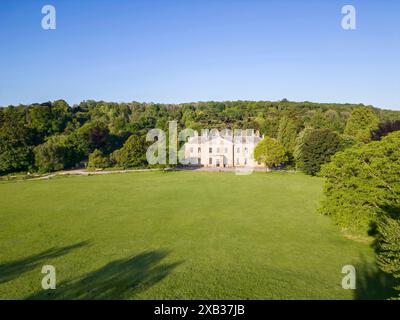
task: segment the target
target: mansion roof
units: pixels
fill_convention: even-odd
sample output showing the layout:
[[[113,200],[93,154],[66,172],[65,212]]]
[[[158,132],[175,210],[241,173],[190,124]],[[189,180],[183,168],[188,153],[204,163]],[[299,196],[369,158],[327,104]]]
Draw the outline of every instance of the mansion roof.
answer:
[[[213,140],[223,140],[229,143],[242,144],[246,144],[250,143],[252,144],[256,144],[261,141],[263,137],[262,138],[257,130],[254,134],[254,131],[241,130],[233,135],[228,133],[211,132],[211,134],[207,132],[202,132],[202,136],[194,136],[189,138],[188,141],[189,144],[196,144],[209,143]]]

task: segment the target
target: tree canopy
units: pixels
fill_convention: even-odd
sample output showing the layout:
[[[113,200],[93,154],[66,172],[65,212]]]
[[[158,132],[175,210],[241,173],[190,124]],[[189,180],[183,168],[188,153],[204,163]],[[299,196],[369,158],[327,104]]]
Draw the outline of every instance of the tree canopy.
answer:
[[[360,107],[353,110],[347,122],[344,134],[355,137],[358,141],[363,142],[369,142],[371,139],[371,131],[377,128],[379,123],[379,119],[374,113],[371,109],[364,107]]]
[[[340,140],[338,134],[328,129],[313,129],[306,131],[305,130],[298,142],[299,144],[296,155],[298,161],[297,165],[299,169],[310,175],[315,175],[319,172],[321,165],[329,162],[331,157],[340,149]]]
[[[258,143],[254,151],[254,156],[255,160],[266,165],[267,168],[271,168],[275,166],[278,166],[287,161],[287,158],[285,150],[281,143],[275,139],[267,137],[266,136],[263,140]]]
[[[146,154],[147,144],[144,137],[136,135],[131,135],[125,143],[122,148],[116,151],[112,155],[112,159],[116,162],[117,166],[125,168],[140,167],[147,165]]]
[[[325,198],[321,208],[321,212],[332,217],[336,223],[352,235],[363,236],[369,235],[375,237],[375,249],[377,253],[377,260],[380,268],[400,281],[400,151],[400,131],[396,131],[382,138],[382,140],[369,143],[356,145],[334,155],[331,162],[323,166],[320,174],[326,178],[324,190]],[[400,290],[400,282],[398,281],[395,289]]]
[[[365,233],[369,230],[371,222],[375,220],[377,215],[391,208],[400,208],[400,131],[391,134],[379,141],[354,146],[336,154],[332,157],[331,162],[323,166],[320,174],[326,178],[325,193],[327,198],[322,208],[322,212],[333,217],[342,227]]]

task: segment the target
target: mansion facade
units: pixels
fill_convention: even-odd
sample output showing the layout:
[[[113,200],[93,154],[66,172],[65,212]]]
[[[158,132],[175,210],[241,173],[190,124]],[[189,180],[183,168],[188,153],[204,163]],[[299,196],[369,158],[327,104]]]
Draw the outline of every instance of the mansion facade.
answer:
[[[260,136],[258,131],[254,132],[254,130],[240,130],[234,134],[230,132],[220,132],[217,130],[213,130],[210,132],[207,130],[202,132],[202,136],[196,136],[190,137],[186,143],[184,148],[186,164],[194,166],[215,167],[244,167],[248,166],[255,167],[263,167],[263,165],[255,161],[253,154],[255,146],[264,138]]]

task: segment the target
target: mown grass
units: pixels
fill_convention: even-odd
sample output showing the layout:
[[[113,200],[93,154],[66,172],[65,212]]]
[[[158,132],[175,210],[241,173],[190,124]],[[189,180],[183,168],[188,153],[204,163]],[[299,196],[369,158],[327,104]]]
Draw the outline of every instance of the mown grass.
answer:
[[[249,299],[329,299],[384,298],[388,295],[387,280],[375,267],[373,253],[368,245],[345,239],[328,218],[315,213],[322,193],[322,180],[298,174],[272,173],[257,173],[247,176],[236,176],[232,173],[180,172],[151,172],[147,173],[113,174],[98,176],[57,178],[46,181],[31,181],[0,184],[0,299]],[[55,265],[57,273],[57,289],[48,291],[41,290],[41,267],[46,264]],[[357,270],[357,290],[342,290],[342,265],[353,264]]]

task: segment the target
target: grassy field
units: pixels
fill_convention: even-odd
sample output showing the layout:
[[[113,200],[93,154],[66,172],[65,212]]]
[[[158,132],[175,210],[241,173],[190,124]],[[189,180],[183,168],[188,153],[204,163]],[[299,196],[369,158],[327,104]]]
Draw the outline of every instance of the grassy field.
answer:
[[[236,176],[231,173],[181,172],[114,174],[100,176],[55,178],[48,181],[32,181],[0,184],[0,299],[202,299],[328,299],[383,298],[388,294],[386,279],[375,269],[373,251],[368,245],[345,239],[328,218],[317,214],[318,201],[322,195],[322,180],[298,174],[272,173],[256,173],[249,176]],[[41,291],[41,267],[46,264],[55,265],[57,272],[57,290]],[[357,290],[345,290],[341,288],[342,265],[353,264],[357,270]]]

